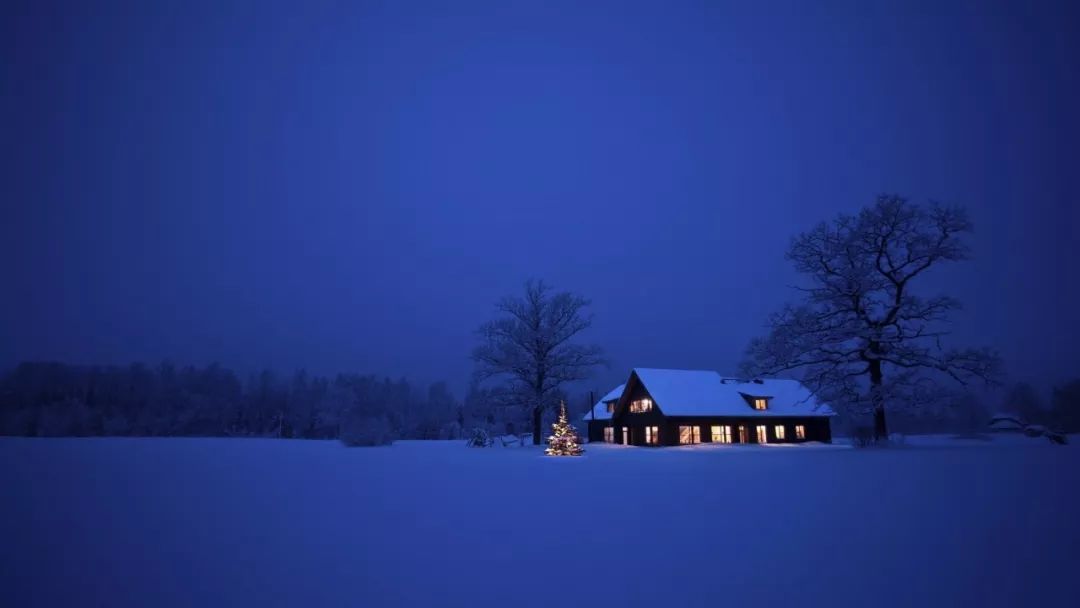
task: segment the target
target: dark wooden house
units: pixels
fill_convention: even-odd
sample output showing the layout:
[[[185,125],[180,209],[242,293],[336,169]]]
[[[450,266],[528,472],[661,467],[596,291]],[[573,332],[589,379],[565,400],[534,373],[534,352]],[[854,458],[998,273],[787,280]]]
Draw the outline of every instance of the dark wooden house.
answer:
[[[810,391],[797,381],[784,379],[763,379],[747,380],[723,377],[714,371],[635,368],[618,396],[607,395],[591,412],[592,416],[608,414],[609,418],[589,423],[589,440],[644,446],[663,446],[703,443],[770,443],[831,442],[830,420],[834,413],[816,400]]]
[[[615,406],[623,391],[625,385],[620,385],[600,399],[584,417],[587,427],[588,442],[614,442],[613,428],[611,422],[612,415]]]

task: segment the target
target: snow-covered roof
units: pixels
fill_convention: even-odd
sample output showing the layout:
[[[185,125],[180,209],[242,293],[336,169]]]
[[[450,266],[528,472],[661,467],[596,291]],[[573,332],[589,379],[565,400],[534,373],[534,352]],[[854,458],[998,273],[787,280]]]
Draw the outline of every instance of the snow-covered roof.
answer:
[[[612,401],[618,400],[626,384],[622,384],[613,389],[598,401],[592,408],[591,413],[587,412],[584,416],[583,420],[605,420],[611,418],[611,413],[607,411],[606,403]]]
[[[790,416],[831,416],[835,413],[826,406],[819,403],[808,389],[796,380],[780,379],[743,380],[723,377],[719,373],[709,370],[686,370],[635,368],[634,372],[641,381],[657,406],[667,416],[754,416],[767,417]],[[749,404],[753,397],[768,398],[767,410],[756,410]]]
[[[1026,425],[1018,416],[1011,414],[997,414],[992,417],[989,424],[989,429],[999,431],[1022,431]]]

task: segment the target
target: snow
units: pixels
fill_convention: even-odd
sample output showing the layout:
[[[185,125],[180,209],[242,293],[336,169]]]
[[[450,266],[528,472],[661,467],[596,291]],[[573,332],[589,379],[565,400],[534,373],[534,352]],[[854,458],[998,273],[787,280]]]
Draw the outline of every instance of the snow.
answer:
[[[603,420],[612,418],[611,413],[607,411],[606,402],[616,400],[621,396],[626,384],[622,384],[611,390],[594,405],[590,413],[588,412],[584,415],[583,420],[587,421],[592,420]]]
[[[747,382],[723,377],[716,372],[708,370],[686,370],[635,368],[635,372],[660,410],[667,416],[754,416],[761,417],[784,416],[830,416],[834,413],[827,407],[818,403],[810,391],[797,381],[786,379],[764,379],[758,382]],[[769,397],[768,410],[753,410],[746,397]]]
[[[0,439],[0,589],[8,606],[259,606],[662,606],[769,605],[834,606],[975,606],[1070,605],[1080,550],[1080,493],[1074,476],[1080,465],[1077,437],[1066,447],[1013,435],[963,442],[936,436],[925,447],[910,436],[901,448],[855,449],[843,445],[703,446],[655,449],[589,443],[583,458],[544,458],[541,447],[475,450],[456,442],[402,442],[388,447],[346,448],[335,442],[226,439]]]
[[[988,426],[989,430],[1000,431],[1011,431],[1022,432],[1026,425],[1019,417],[1009,414],[999,414],[992,417]]]

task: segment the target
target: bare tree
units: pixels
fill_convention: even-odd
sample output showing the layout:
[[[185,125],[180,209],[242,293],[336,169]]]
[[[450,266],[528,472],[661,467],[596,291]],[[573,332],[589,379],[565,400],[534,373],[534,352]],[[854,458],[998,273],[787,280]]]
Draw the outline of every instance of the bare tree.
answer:
[[[769,319],[769,336],[751,341],[743,369],[748,374],[773,374],[801,368],[804,382],[825,399],[858,414],[873,413],[875,439],[887,438],[886,403],[917,407],[934,401],[936,378],[944,375],[962,383],[977,377],[992,382],[999,372],[999,358],[987,349],[948,350],[941,345],[948,332],[949,316],[960,304],[949,296],[921,297],[913,294],[913,282],[936,265],[967,259],[968,250],[961,237],[973,229],[963,209],[932,204],[922,207],[897,196],[883,196],[856,215],[842,215],[794,238],[786,257],[809,279],[809,287],[795,287],[804,295],[802,303],[787,306]]]
[[[580,333],[591,326],[592,319],[582,311],[590,301],[568,292],[552,293],[551,288],[541,281],[526,282],[524,297],[507,297],[496,305],[499,317],[482,325],[477,332],[483,341],[474,351],[472,356],[477,365],[476,374],[479,379],[502,377],[508,379],[501,394],[531,411],[534,444],[540,445],[543,410],[557,403],[560,387],[566,383],[587,378],[592,368],[604,362],[598,346],[576,344],[571,341]]]

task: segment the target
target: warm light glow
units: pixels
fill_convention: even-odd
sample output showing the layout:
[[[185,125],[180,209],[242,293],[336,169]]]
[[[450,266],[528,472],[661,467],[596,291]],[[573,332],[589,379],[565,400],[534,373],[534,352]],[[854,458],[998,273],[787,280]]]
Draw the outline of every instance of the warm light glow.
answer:
[[[796,425],[795,430],[797,439],[803,440],[806,438],[805,427],[804,425]]]
[[[631,401],[630,406],[630,413],[644,413],[652,410],[653,406],[653,402],[648,398],[639,399]]]
[[[614,412],[616,402],[612,401],[613,402],[608,402],[606,405],[606,410],[609,414]]]
[[[605,427],[603,430],[603,438],[604,442],[609,443],[614,443],[614,431],[613,427]]]
[[[764,425],[757,425],[756,428],[756,436],[758,444],[764,444],[768,442],[767,435],[767,427]]]
[[[680,444],[696,444],[701,442],[700,431],[700,427],[695,425],[696,426],[679,426],[679,438]]]
[[[741,425],[738,427],[739,433],[739,439],[740,443],[748,443],[748,435],[746,426]]]
[[[622,429],[622,441],[623,445],[629,445],[630,441],[629,428],[624,426]]]
[[[715,443],[724,443],[728,444],[732,443],[732,427],[729,425],[719,425],[711,427],[711,441]]]
[[[568,422],[565,403],[560,403],[560,413],[557,421],[552,425],[553,433],[548,439],[549,445],[545,453],[554,456],[577,456],[582,454],[584,450],[578,444],[578,440],[576,432],[572,426]]]
[[[775,435],[778,440],[785,440],[785,427],[782,425],[776,425],[774,431],[775,431]]]
[[[755,410],[767,410],[767,399],[763,398],[754,398],[753,402]]]
[[[659,434],[657,426],[646,426],[645,431],[646,445],[659,445]]]

